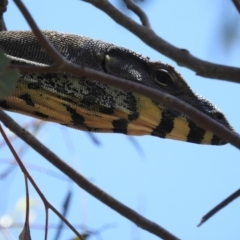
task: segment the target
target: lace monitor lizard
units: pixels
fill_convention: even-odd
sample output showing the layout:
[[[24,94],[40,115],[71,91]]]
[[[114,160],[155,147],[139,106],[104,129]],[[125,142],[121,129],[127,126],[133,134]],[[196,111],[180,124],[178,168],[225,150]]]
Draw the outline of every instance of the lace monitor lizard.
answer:
[[[68,74],[59,73],[29,74],[21,74],[14,93],[5,99],[0,101],[0,107],[7,110],[28,115],[47,121],[56,122],[77,129],[95,132],[111,132],[132,135],[149,135],[185,141],[194,143],[220,145],[225,143],[220,138],[201,128],[183,114],[161,103],[157,103],[146,97],[132,92],[128,92],[98,82],[93,79],[80,79]],[[217,108],[204,98],[194,93],[180,75],[169,65],[153,61],[130,50],[97,40],[70,34],[65,34],[52,31],[42,31],[57,50],[70,61],[79,65],[100,71],[161,90],[173,95],[197,108],[229,128],[232,129],[225,117]],[[53,61],[40,45],[31,31],[9,31],[0,33],[0,46],[13,63],[36,66],[52,65]]]

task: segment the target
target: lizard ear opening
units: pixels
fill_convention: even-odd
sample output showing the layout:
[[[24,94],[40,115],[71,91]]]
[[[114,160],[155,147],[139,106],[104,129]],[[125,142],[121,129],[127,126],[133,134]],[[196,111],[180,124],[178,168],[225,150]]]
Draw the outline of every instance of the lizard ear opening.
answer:
[[[143,82],[146,72],[146,67],[148,60],[148,59],[141,56],[127,49],[123,48],[110,47],[106,53],[103,61],[102,62],[102,67],[104,72],[126,79],[139,82]]]

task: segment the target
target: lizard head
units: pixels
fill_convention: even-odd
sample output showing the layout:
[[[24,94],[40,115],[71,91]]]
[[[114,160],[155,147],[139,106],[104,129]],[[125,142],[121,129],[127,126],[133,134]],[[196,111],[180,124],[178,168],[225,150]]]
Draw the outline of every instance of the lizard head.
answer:
[[[60,72],[58,73],[34,74],[22,74],[13,95],[0,102],[0,107],[11,111],[18,112],[45,120],[55,122],[81,130],[97,132],[113,132],[131,135],[150,135],[196,143],[205,144],[220,145],[226,143],[211,132],[203,129],[184,114],[162,103],[158,103],[145,96],[113,87],[96,81],[94,79],[78,78]],[[226,118],[221,111],[206,99],[194,93],[181,76],[169,65],[153,61],[130,50],[97,40],[70,34],[64,34],[52,31],[44,31],[45,34],[58,51],[70,61],[85,67],[104,72],[119,77],[142,84],[151,88],[160,90],[186,102],[230,129],[233,130]],[[29,31],[0,32],[0,46],[14,63],[28,65],[50,65],[54,62],[42,48],[33,34]]]
[[[107,69],[109,73],[118,76],[134,81],[155,89],[158,89],[164,92],[172,95],[184,101],[222,124],[229,129],[234,130],[231,126],[224,115],[219,109],[206,99],[194,93],[182,77],[172,66],[158,62],[154,62],[133,52],[128,52],[124,55],[117,49],[111,49],[108,54],[108,63],[106,63]],[[139,95],[137,95],[138,99],[137,103],[139,115],[137,119],[133,121],[129,124],[128,131],[135,135],[136,133],[136,124],[140,128],[142,126],[148,126],[152,129],[150,134],[154,136],[179,140],[195,143],[205,144],[220,145],[225,144],[224,141],[212,133],[203,129],[195,123],[188,117],[182,113],[168,106],[161,103],[157,103]],[[119,64],[119,60],[121,60],[121,66],[119,67],[115,67]],[[144,128],[142,127],[143,134],[146,134]],[[123,56],[127,61],[122,61]]]
[[[230,129],[233,130],[233,129],[222,112],[215,106],[209,101],[203,97],[193,92],[189,86],[178,72],[176,72],[172,66],[158,62],[149,62],[149,68],[150,76],[153,80],[150,85],[152,87],[156,87],[161,90],[174,96],[186,102]],[[165,130],[166,137],[173,138],[177,138],[185,135],[186,141],[196,143],[219,145],[226,144],[223,140],[218,137],[210,132],[202,129],[190,119],[186,116],[169,107],[164,106],[160,104],[159,107],[163,107],[165,115],[173,117],[169,117],[170,121],[165,121],[165,124],[168,126],[169,130],[167,133]],[[172,123],[172,129],[170,132],[170,126],[168,125]],[[154,135],[158,135],[158,131],[154,131]],[[184,135],[182,131],[185,131]]]

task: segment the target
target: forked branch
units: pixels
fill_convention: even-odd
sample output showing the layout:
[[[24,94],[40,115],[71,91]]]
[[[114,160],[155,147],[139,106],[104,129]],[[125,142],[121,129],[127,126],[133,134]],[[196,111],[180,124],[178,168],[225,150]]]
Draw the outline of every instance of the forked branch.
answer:
[[[149,46],[166,56],[175,61],[178,65],[186,67],[196,72],[196,74],[204,77],[224,80],[234,82],[240,83],[240,68],[232,67],[213,63],[202,60],[190,54],[189,50],[178,48],[169,43],[157,35],[153,30],[148,27],[139,24],[134,21],[122,13],[116,8],[107,0],[83,0],[100,9],[120,25],[124,27],[134,34],[138,37]],[[134,4],[132,0],[128,0],[127,2],[132,1],[132,4]],[[142,14],[139,14],[140,19],[141,18]],[[137,14],[139,12],[133,11]]]

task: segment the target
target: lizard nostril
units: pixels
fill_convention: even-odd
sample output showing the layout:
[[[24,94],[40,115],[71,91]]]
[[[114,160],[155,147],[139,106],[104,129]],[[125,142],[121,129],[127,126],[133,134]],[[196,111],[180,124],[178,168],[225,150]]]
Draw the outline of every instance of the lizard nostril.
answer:
[[[218,120],[223,120],[224,119],[224,115],[220,112],[216,112],[214,115],[215,119]]]

